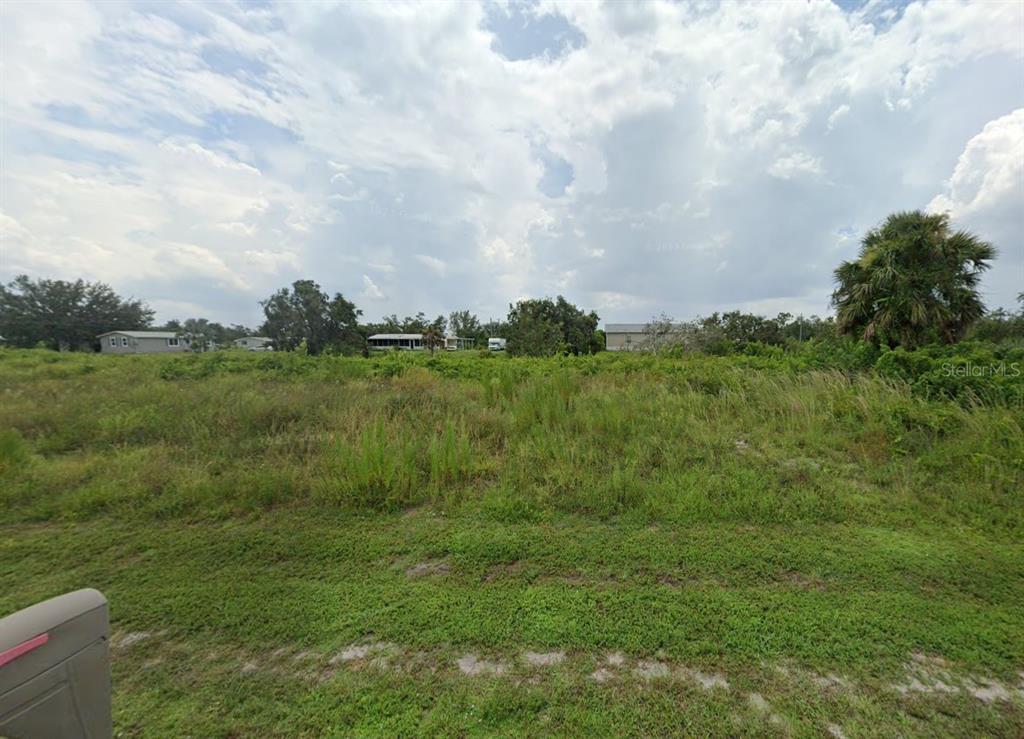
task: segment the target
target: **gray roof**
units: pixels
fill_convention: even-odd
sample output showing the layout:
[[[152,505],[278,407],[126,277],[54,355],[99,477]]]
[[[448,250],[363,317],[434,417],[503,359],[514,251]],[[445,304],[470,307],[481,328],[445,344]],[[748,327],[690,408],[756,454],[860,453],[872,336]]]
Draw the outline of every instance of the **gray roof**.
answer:
[[[633,323],[611,324],[610,323],[605,325],[605,333],[643,333],[645,330],[648,324],[640,323]]]
[[[149,338],[160,339],[177,338],[181,335],[175,332],[161,331],[110,331],[98,335],[97,338],[102,338],[102,337],[114,334],[127,336],[133,338]]]
[[[372,335],[368,339],[388,339],[411,340],[422,340],[422,334],[397,334],[384,333]]]
[[[244,337],[239,337],[233,341],[252,340],[263,341],[268,342],[273,340],[269,337],[255,336],[246,336]]]

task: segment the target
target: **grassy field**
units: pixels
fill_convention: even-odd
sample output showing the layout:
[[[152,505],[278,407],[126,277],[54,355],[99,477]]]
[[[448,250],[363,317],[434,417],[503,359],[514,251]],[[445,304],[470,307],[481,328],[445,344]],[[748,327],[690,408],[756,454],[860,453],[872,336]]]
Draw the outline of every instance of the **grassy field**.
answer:
[[[954,402],[921,397],[905,382],[864,373],[796,369],[768,358],[610,356],[537,360],[477,356],[385,356],[372,359],[241,354],[117,357],[6,350],[0,358],[0,615],[70,589],[96,586],[110,598],[114,632],[115,723],[121,736],[575,735],[1021,736],[1024,732],[1024,412],[1017,404]]]

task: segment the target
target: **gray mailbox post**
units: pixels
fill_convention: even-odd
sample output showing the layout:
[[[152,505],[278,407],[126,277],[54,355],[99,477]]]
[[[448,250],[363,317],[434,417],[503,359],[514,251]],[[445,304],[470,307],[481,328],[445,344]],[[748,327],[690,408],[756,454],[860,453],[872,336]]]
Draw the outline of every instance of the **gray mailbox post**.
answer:
[[[0,620],[0,736],[18,739],[42,737],[59,739],[68,738],[108,739],[112,734],[109,656],[109,623],[106,597],[96,590],[83,589],[39,603]]]

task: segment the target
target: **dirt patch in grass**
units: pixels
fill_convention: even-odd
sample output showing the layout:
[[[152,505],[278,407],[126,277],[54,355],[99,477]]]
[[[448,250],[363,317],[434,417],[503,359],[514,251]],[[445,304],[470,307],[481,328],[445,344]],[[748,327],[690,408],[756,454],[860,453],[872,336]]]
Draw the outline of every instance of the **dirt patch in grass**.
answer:
[[[591,673],[590,672],[589,678],[598,683],[603,683],[609,681],[614,677],[614,673],[605,668],[599,668]]]
[[[770,704],[760,693],[754,692],[748,695],[748,702],[751,707],[752,708],[757,711],[767,713],[770,709]]]
[[[639,662],[633,671],[637,676],[644,680],[651,680],[670,677],[671,672],[669,667],[666,663],[659,661],[654,661],[644,660]]]
[[[826,728],[829,735],[835,739],[847,739],[846,735],[841,726],[837,724],[833,723],[829,723]]]
[[[313,683],[329,681],[342,672],[374,671],[424,676],[433,675],[507,679],[510,685],[538,686],[558,675],[559,682],[578,680],[600,684],[615,683],[619,690],[633,684],[691,684],[705,694],[732,692],[736,680],[747,689],[739,694],[749,712],[784,730],[793,717],[777,709],[793,691],[842,702],[886,694],[898,702],[915,695],[939,699],[971,698],[997,712],[1018,710],[1024,703],[1024,672],[1017,683],[965,672],[940,657],[916,653],[906,661],[902,678],[894,683],[863,682],[831,672],[822,674],[791,663],[763,663],[754,686],[749,685],[749,671],[730,676],[729,671],[695,667],[674,661],[660,652],[642,659],[617,651],[589,654],[563,650],[502,652],[482,656],[471,651],[458,656],[447,649],[414,650],[387,641],[364,641],[352,643],[331,654],[308,648],[280,647],[255,655],[220,645],[200,650],[185,642],[154,638],[163,632],[129,632],[111,641],[131,646],[151,638],[153,646],[145,653],[127,652],[121,659],[138,660],[142,669],[160,665],[164,656],[177,662],[202,665],[202,669],[243,675],[264,674]],[[835,737],[844,735],[839,723],[823,724],[819,728]]]
[[[451,569],[450,564],[446,561],[442,559],[437,559],[433,560],[429,560],[412,565],[405,570],[406,577],[417,578],[441,576],[447,575]]]
[[[521,576],[524,568],[523,562],[518,561],[499,564],[493,566],[488,569],[483,578],[483,582],[492,582],[509,578],[515,578]]]
[[[373,642],[361,644],[353,644],[346,647],[330,658],[328,663],[333,666],[341,664],[363,661],[369,659],[377,659],[394,653],[398,650],[393,644],[386,642]]]
[[[473,654],[466,654],[457,661],[457,666],[462,674],[470,676],[498,676],[503,675],[508,671],[510,667],[508,663],[500,661],[494,661],[482,660]]]
[[[707,673],[691,668],[683,667],[678,670],[680,675],[699,684],[704,690],[709,691],[717,688],[721,689],[728,690],[730,686],[728,680],[722,675],[718,673]]]
[[[830,689],[849,688],[850,684],[848,680],[832,673],[825,675],[814,675],[810,678],[816,686],[824,690]]]
[[[827,581],[818,576],[794,571],[787,571],[779,574],[776,578],[777,583],[797,589],[801,590],[810,591],[825,592],[828,588]]]
[[[679,589],[684,586],[684,582],[671,575],[663,575],[658,578],[658,584],[675,589]]]
[[[497,691],[526,700],[528,696],[584,689],[599,705],[623,700],[672,699],[734,716],[734,734],[856,736],[864,718],[879,710],[890,710],[911,736],[939,715],[943,721],[967,720],[980,715],[992,726],[1016,727],[1024,698],[1024,676],[1001,682],[973,677],[941,659],[918,654],[907,658],[904,694],[871,673],[816,672],[797,662],[766,662],[756,665],[725,663],[688,664],[662,652],[631,654],[619,651],[538,650],[456,651],[450,646],[416,647],[380,640],[358,640],[328,652],[307,645],[270,646],[262,652],[247,652],[225,644],[203,644],[153,638],[147,646],[122,653],[121,660],[134,664],[138,684],[155,680],[144,661],[163,655],[167,666],[157,667],[161,680],[169,668],[183,681],[233,679],[250,683],[256,691],[268,687],[298,695],[305,690],[334,692],[383,680],[391,686],[398,680],[417,686],[437,685],[451,691],[451,681],[460,681],[467,691]],[[934,682],[957,687],[957,692],[947,692]],[[856,707],[868,706],[866,715]]]
[[[121,632],[113,632],[110,638],[109,643],[112,650],[116,652],[129,649],[138,645],[149,642],[160,644],[168,633],[165,629],[153,632],[147,631]]]
[[[758,692],[750,692],[747,697],[748,704],[754,712],[767,718],[770,723],[776,726],[782,726],[784,719],[778,714],[772,711],[770,703]]]
[[[982,680],[981,684],[976,684],[967,688],[968,692],[974,697],[986,703],[990,703],[996,701],[1010,701],[1014,692],[1024,696],[1024,691],[1018,690],[1012,691],[999,682],[987,680]]]
[[[536,667],[547,667],[561,664],[565,659],[565,652],[561,651],[542,653],[527,651],[524,655],[524,659],[527,664]]]
[[[906,674],[903,680],[890,686],[902,695],[917,694],[929,695],[944,694],[967,694],[985,703],[1020,701],[1024,700],[1024,676],[1020,685],[1013,686],[992,678],[971,673],[956,672],[948,661],[938,656],[915,652],[904,666]]]
[[[112,637],[111,642],[111,646],[115,649],[126,649],[134,645],[149,639],[152,635],[150,632],[142,631],[131,632],[118,636]]]

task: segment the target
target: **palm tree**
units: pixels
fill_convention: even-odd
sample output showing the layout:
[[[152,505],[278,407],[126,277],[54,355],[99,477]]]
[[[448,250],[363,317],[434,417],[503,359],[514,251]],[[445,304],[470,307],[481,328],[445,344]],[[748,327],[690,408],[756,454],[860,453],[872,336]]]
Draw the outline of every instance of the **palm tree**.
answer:
[[[832,304],[837,308],[837,327],[841,333],[856,336],[872,343],[915,348],[932,341],[953,343],[961,339],[969,326],[986,312],[978,292],[980,277],[997,253],[993,245],[966,231],[951,232],[948,215],[914,211],[890,214],[882,225],[868,232],[863,239],[858,259],[841,263],[834,273],[838,285],[832,296]]]
[[[435,325],[431,324],[424,329],[422,335],[422,344],[433,354],[436,348],[441,344],[443,337],[441,333]]]

